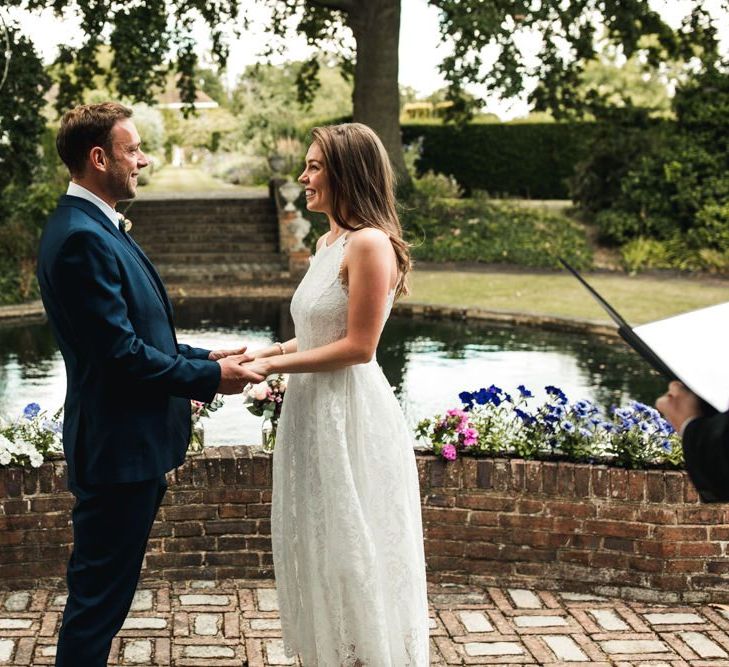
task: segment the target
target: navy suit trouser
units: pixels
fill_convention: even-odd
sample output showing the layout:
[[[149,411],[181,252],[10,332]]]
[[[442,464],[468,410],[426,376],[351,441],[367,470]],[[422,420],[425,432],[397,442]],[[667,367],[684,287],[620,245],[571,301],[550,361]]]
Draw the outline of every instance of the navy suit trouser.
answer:
[[[164,477],[140,482],[97,485],[69,485],[76,499],[72,515],[74,544],[67,571],[68,597],[60,630],[55,663],[56,667],[106,667],[112,641],[123,624],[133,600],[151,528],[167,487]]]

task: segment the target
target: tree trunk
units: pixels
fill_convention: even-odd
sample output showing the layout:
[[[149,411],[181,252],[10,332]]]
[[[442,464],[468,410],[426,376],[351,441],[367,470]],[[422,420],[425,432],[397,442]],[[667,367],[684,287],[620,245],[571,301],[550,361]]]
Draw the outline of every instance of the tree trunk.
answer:
[[[353,99],[353,120],[369,126],[378,134],[387,150],[397,175],[399,186],[409,188],[410,180],[406,170],[400,130],[398,72],[399,64],[400,0],[359,0],[347,11],[347,21],[353,32],[357,44]]]

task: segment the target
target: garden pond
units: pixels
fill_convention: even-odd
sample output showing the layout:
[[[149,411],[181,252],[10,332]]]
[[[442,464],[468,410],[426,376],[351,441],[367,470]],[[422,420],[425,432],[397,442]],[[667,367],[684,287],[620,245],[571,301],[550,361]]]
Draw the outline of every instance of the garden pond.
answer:
[[[511,393],[522,383],[533,391],[538,402],[544,399],[544,386],[557,384],[571,400],[590,399],[607,408],[635,399],[652,405],[656,397],[664,391],[665,383],[619,339],[470,321],[425,319],[393,315],[385,326],[376,357],[399,399],[409,422],[414,426],[420,419],[459,405],[459,392],[496,385]],[[65,392],[64,365],[47,323],[0,327],[0,416],[15,418],[27,403],[36,402],[51,413],[62,405]],[[186,300],[174,306],[179,341],[207,348],[261,347],[294,336],[288,301]],[[261,442],[261,418],[248,414],[238,396],[226,397],[224,406],[204,422],[206,445],[257,444]]]

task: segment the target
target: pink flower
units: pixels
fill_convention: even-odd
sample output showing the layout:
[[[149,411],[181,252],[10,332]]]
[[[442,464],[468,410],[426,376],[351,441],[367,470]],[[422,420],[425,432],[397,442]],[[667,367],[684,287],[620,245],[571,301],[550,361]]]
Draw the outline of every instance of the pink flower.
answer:
[[[443,446],[441,453],[443,457],[447,460],[454,461],[457,457],[457,452],[455,447],[451,444],[447,444]]]
[[[471,446],[477,444],[478,433],[476,429],[470,428],[466,428],[463,432],[464,437],[463,442],[464,446]]]
[[[455,409],[449,409],[446,414],[449,416],[455,416],[460,418],[463,419],[464,417],[467,418],[467,414],[462,410],[453,408]]]

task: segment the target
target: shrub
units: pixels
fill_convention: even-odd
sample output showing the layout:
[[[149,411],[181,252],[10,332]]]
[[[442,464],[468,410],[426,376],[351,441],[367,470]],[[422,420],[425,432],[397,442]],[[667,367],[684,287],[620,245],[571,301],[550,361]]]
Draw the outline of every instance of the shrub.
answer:
[[[432,171],[428,171],[420,177],[413,178],[413,183],[416,195],[424,200],[441,199],[456,199],[462,197],[463,191],[453,176],[449,176],[442,174],[437,174]]]
[[[403,212],[401,217],[406,237],[413,245],[412,252],[416,260],[439,262],[469,262],[518,264],[522,266],[560,268],[557,257],[562,256],[579,268],[588,268],[592,259],[583,226],[566,216],[477,197],[469,199],[414,200]]]
[[[56,205],[58,196],[63,192],[63,185],[59,182],[36,182],[26,187],[15,185],[7,186],[0,196],[0,304],[11,304],[38,298],[39,292],[35,275],[36,253],[41,231],[48,217]]]
[[[661,269],[670,268],[675,264],[672,260],[670,251],[665,242],[654,239],[642,237],[638,237],[627,242],[621,249],[621,254],[622,262],[626,270],[632,273],[646,269]]]
[[[673,101],[676,123],[657,123],[648,134],[636,135],[636,142],[599,142],[592,146],[592,156],[582,167],[583,191],[576,191],[581,207],[588,212],[601,211],[594,217],[605,240],[625,245],[622,250],[624,263],[631,269],[667,267],[694,270],[726,271],[729,248],[729,87],[729,62],[722,68],[712,68],[700,73],[679,88]],[[609,184],[601,171],[601,159],[612,163],[614,171]]]
[[[402,126],[403,143],[421,142],[420,156],[415,161],[419,175],[430,171],[453,176],[468,195],[477,190],[484,190],[493,195],[503,195],[541,199],[563,199],[569,196],[567,181],[572,176],[576,163],[585,158],[589,139],[596,131],[595,123],[546,123],[512,124],[495,123],[458,126],[451,125],[407,124]]]

